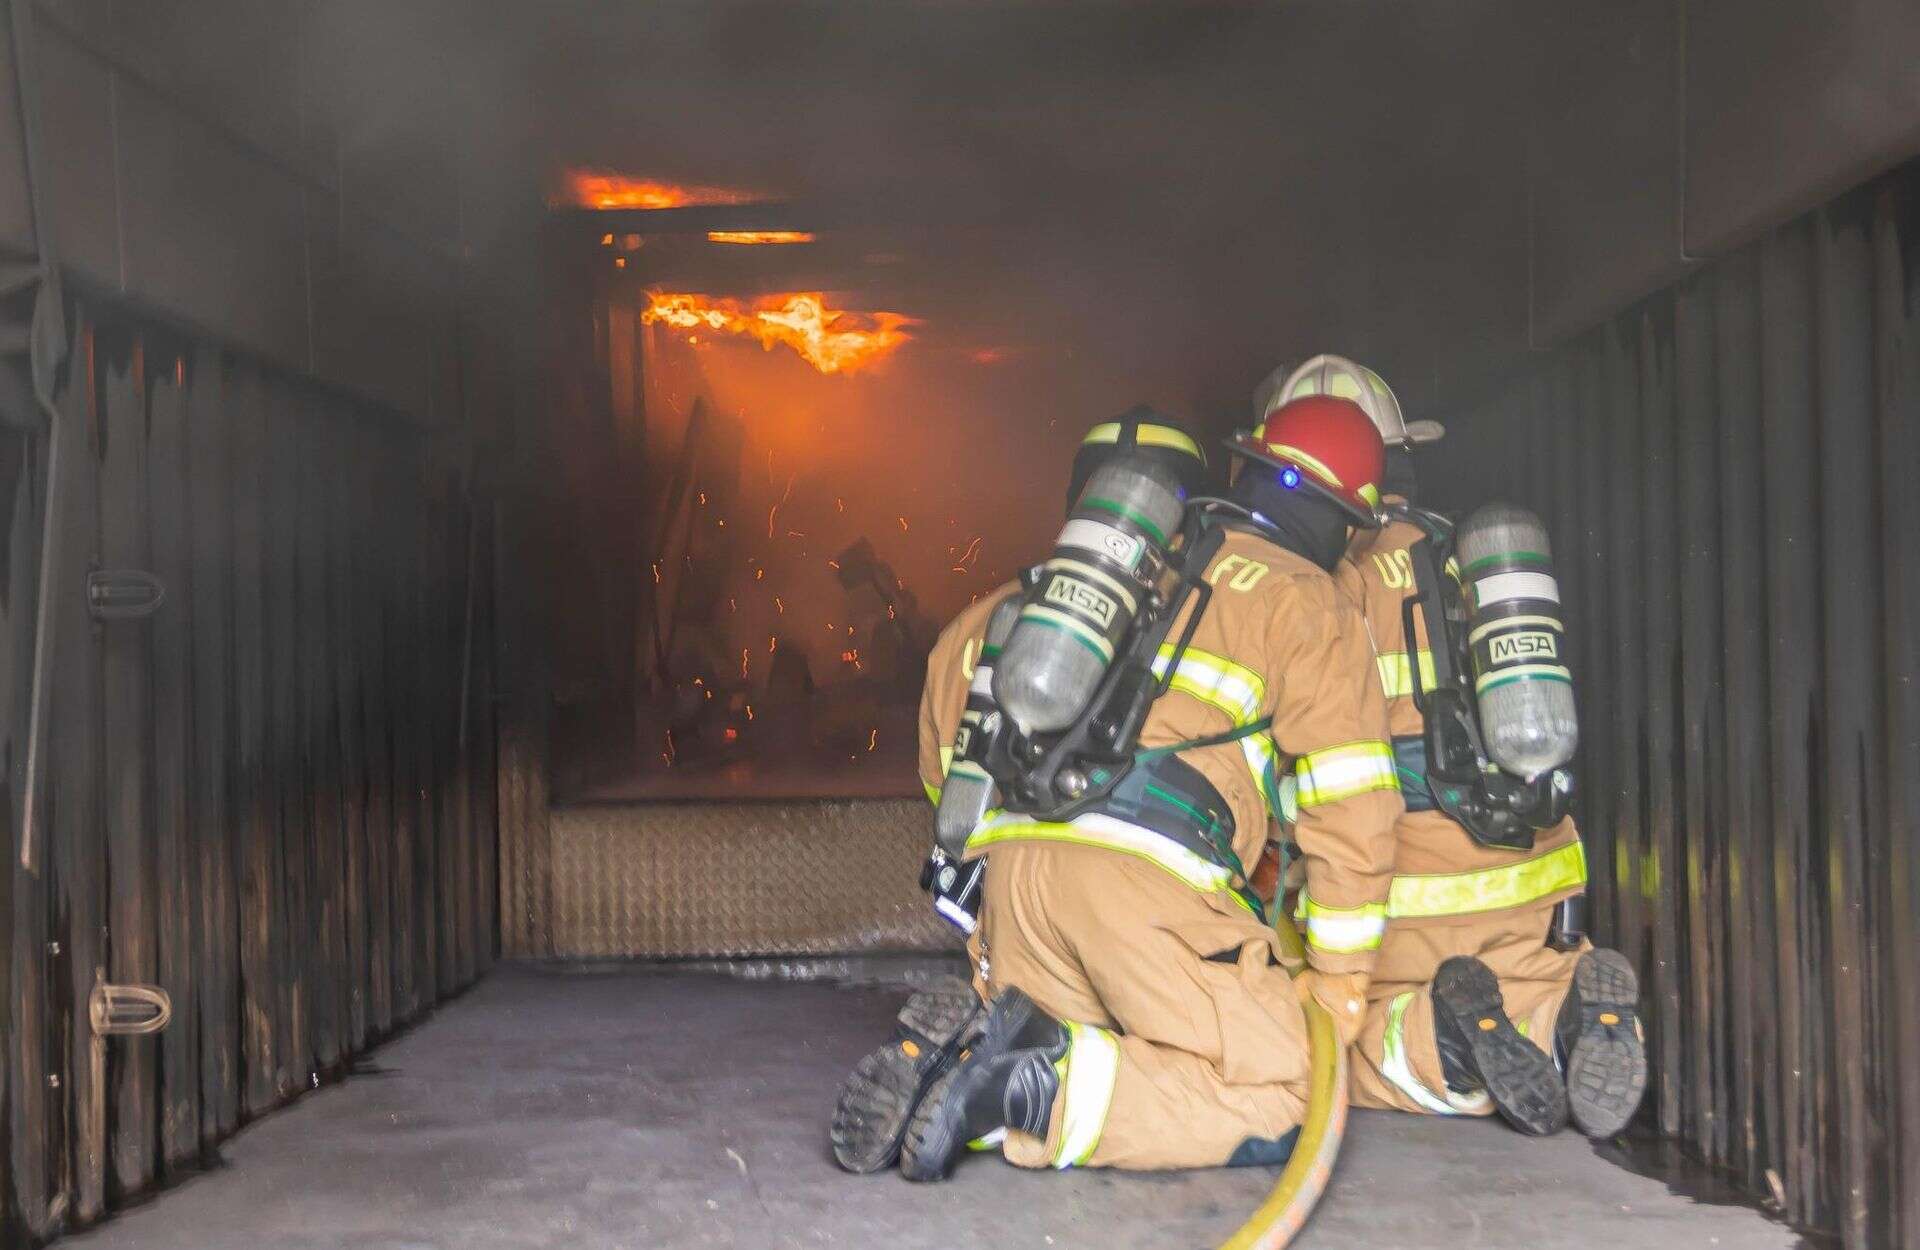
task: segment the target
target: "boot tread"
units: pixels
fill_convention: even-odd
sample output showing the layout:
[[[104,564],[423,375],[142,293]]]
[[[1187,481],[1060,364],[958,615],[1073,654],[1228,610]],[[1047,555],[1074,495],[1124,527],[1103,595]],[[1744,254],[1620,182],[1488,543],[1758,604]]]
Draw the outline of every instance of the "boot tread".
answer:
[[[981,1005],[970,987],[921,990],[912,995],[897,1016],[893,1040],[862,1057],[844,1083],[830,1123],[829,1139],[836,1161],[848,1172],[867,1174],[879,1171],[896,1162],[912,1115],[939,1076],[950,1067],[961,1042],[981,1012]]]
[[[1507,1016],[1496,976],[1481,960],[1465,956],[1450,958],[1440,966],[1431,988],[1436,1015],[1445,1017],[1465,1042],[1478,1078],[1501,1115],[1522,1132],[1532,1135],[1549,1135],[1565,1125],[1569,1115],[1567,1090],[1547,1053],[1523,1036]]]
[[[1580,1003],[1579,1032],[1567,1058],[1566,1078],[1571,1114],[1576,1125],[1589,1137],[1608,1138],[1624,1130],[1642,1102],[1649,1075],[1643,1031],[1637,1012],[1638,991],[1637,976],[1631,963],[1619,952],[1601,949],[1584,953],[1576,967],[1575,987]]]

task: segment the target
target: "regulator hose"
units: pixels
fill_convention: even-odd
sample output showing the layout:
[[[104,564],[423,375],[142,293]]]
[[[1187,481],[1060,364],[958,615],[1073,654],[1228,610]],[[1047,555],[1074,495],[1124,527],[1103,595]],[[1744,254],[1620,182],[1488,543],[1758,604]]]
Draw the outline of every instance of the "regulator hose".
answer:
[[[1310,998],[1305,1008],[1310,1040],[1311,1068],[1308,1108],[1292,1153],[1269,1195],[1236,1233],[1223,1243],[1219,1250],[1282,1250],[1299,1233],[1328,1185],[1344,1135],[1348,1113],[1348,1058],[1331,1013]],[[1275,930],[1289,954],[1304,963],[1305,953],[1297,932],[1278,906]]]

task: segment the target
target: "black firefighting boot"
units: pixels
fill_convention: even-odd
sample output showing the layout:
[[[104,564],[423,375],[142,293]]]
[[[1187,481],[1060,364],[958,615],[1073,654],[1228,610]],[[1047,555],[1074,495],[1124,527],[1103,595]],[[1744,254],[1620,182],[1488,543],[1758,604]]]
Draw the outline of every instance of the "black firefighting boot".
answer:
[[[1432,985],[1436,1041],[1448,1089],[1462,1095],[1484,1090],[1504,1118],[1523,1133],[1542,1136],[1557,1132],[1568,1120],[1567,1092],[1549,1055],[1521,1034],[1506,1015],[1497,979],[1484,962],[1469,956],[1456,956],[1441,963]]]
[[[899,1012],[892,1040],[860,1059],[843,1085],[830,1126],[830,1140],[836,1161],[847,1171],[865,1174],[887,1168],[896,1161],[910,1118],[939,1078],[947,1072],[966,1041],[978,1031],[986,1009],[970,985],[916,991]]]
[[[901,1156],[901,1171],[911,1181],[937,1181],[948,1177],[968,1144],[998,1130],[1016,1130],[1045,1137],[1060,1078],[1056,1065],[1066,1057],[1070,1037],[1064,1025],[1038,1008],[1022,991],[1010,988],[994,1000],[983,1034],[924,1101],[911,1119]]]
[[[1581,955],[1572,984],[1556,1020],[1556,1047],[1564,1072],[1572,1120],[1583,1133],[1594,1138],[1609,1137],[1623,1131],[1639,1107],[1649,1076],[1643,1028],[1637,1014],[1637,978],[1632,964],[1619,952],[1598,948]]]

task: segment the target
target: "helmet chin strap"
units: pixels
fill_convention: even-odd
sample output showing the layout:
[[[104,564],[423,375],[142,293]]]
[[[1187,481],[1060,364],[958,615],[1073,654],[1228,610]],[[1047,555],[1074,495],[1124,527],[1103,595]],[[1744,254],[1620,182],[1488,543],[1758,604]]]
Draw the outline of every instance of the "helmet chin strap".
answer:
[[[1228,496],[1252,510],[1264,524],[1270,540],[1330,572],[1346,552],[1352,522],[1337,504],[1309,489],[1283,487],[1277,472],[1259,465],[1245,464]]]
[[[1416,500],[1417,480],[1413,455],[1410,446],[1389,444],[1386,449],[1382,488],[1384,494],[1397,495],[1411,502]]]

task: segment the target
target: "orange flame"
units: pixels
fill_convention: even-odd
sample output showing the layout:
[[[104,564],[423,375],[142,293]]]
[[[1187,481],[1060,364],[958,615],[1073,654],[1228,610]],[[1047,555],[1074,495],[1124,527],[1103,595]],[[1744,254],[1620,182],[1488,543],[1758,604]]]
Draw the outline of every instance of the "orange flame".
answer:
[[[708,242],[718,244],[749,245],[784,245],[812,243],[816,241],[816,235],[810,232],[794,231],[750,231],[709,231],[706,236]]]
[[[822,373],[852,372],[886,356],[910,338],[907,327],[917,324],[915,319],[893,312],[860,313],[829,308],[821,292],[780,293],[760,298],[748,306],[736,300],[689,293],[651,292],[641,320],[690,330],[700,328],[757,339],[766,350],[780,343],[793,349]]]
[[[762,201],[766,196],[742,189],[673,183],[654,179],[637,178],[605,170],[571,169],[564,176],[565,189],[556,201],[597,210],[626,209],[661,209],[694,206],[741,204]]]

